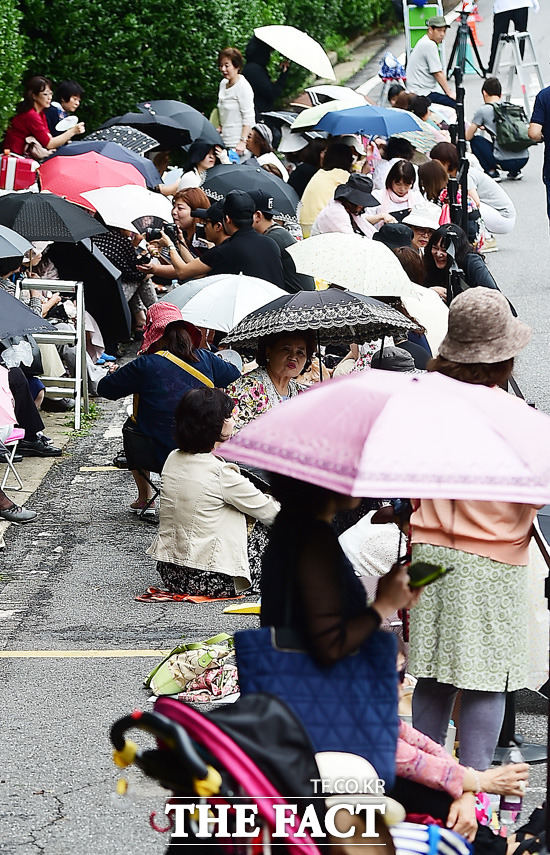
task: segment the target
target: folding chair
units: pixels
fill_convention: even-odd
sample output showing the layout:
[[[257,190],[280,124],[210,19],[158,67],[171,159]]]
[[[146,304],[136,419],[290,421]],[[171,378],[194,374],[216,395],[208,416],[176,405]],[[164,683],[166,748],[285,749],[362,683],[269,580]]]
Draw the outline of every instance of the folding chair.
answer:
[[[19,486],[10,488],[14,490],[23,490],[23,484],[21,479],[14,466],[14,459],[18,443],[21,440],[25,438],[25,431],[20,428],[14,428],[11,434],[4,441],[0,441],[0,454],[4,457],[3,462],[7,465],[0,485],[0,489],[4,491],[10,471],[13,474]]]

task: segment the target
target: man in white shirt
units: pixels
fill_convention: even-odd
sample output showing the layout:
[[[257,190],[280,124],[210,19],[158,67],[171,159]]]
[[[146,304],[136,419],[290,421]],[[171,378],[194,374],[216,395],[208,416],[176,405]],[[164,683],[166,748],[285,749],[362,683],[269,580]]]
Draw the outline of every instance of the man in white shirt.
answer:
[[[437,103],[456,108],[456,100],[449,86],[443,67],[438,47],[444,40],[448,26],[444,16],[434,16],[427,21],[427,33],[420,39],[411,52],[406,68],[407,80],[407,91],[420,95],[428,96],[433,103]]]
[[[539,0],[494,0],[493,5],[493,31],[490,56],[488,67],[489,72],[494,72],[493,68],[500,35],[508,33],[510,23],[514,23],[515,32],[526,32],[528,24],[528,14],[529,8],[534,8],[537,12],[539,8]],[[522,58],[524,51],[524,45],[520,48]]]

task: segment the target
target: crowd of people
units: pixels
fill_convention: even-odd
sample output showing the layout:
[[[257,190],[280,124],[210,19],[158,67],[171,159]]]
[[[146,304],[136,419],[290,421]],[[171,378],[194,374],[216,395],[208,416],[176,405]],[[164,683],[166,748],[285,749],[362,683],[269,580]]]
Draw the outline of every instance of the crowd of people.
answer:
[[[139,355],[119,365],[125,340],[101,335],[110,307],[86,318],[88,383],[93,394],[113,401],[133,396],[133,410],[124,427],[124,455],[137,489],[128,510],[159,527],[148,550],[168,597],[185,595],[218,601],[261,592],[261,625],[293,628],[315,661],[328,668],[354,652],[397,612],[410,612],[410,646],[401,652],[399,671],[414,675],[413,726],[401,725],[397,750],[397,782],[392,793],[409,814],[428,814],[473,842],[475,852],[513,855],[523,844],[491,835],[476,819],[476,792],[522,796],[528,781],[526,764],[490,771],[504,715],[505,693],[526,685],[529,657],[526,626],[529,549],[535,505],[404,498],[409,513],[397,521],[410,538],[413,561],[454,569],[423,590],[411,589],[407,562],[388,563],[371,600],[338,536],[374,509],[395,508],[395,498],[371,503],[286,476],[244,469],[224,460],[224,442],[314,385],[356,371],[438,372],[461,383],[486,387],[486,397],[503,395],[516,358],[532,335],[500,290],[483,256],[497,248],[495,236],[513,230],[517,212],[500,179],[518,180],[529,159],[528,149],[511,152],[499,144],[495,119],[503,88],[496,76],[483,80],[480,104],[469,123],[468,218],[464,229],[452,222],[448,185],[461,166],[450,134],[456,102],[437,51],[448,30],[446,19],[435,15],[412,53],[407,68],[407,85],[389,88],[391,105],[412,112],[431,130],[433,144],[424,156],[404,137],[316,136],[304,132],[298,148],[285,148],[280,124],[269,115],[287,80],[288,62],[283,62],[276,82],[267,73],[271,49],[254,35],[244,53],[231,46],[219,53],[220,88],[211,120],[222,136],[223,148],[199,137],[188,147],[186,167],[155,189],[172,202],[172,220],[154,234],[118,227],[95,215],[105,228],[91,242],[118,271]],[[323,346],[315,329],[293,325],[232,350],[223,342],[225,332],[187,322],[170,295],[182,284],[209,276],[253,276],[281,289],[279,300],[338,284],[317,282],[287,252],[301,239],[314,241],[336,232],[383,244],[390,264],[396,258],[419,294],[418,311],[390,293],[379,295],[412,323],[410,333],[366,342],[350,333],[337,345]],[[74,115],[85,92],[76,81],[63,81],[54,91],[50,80],[38,75],[29,81],[3,142],[13,153],[43,160],[86,130]],[[39,370],[0,367],[1,398],[14,406],[11,421],[0,427],[0,440],[7,440],[16,424],[26,432],[18,447],[22,456],[59,456],[62,452],[46,437],[39,409],[49,407]],[[60,278],[54,244],[36,244],[27,257],[0,259],[0,288],[13,295],[22,270],[36,279],[36,290],[21,293],[30,310],[58,325],[71,324],[75,305],[39,285]],[[274,189],[231,189],[221,200],[208,195],[208,174],[219,162],[270,172]],[[532,140],[540,140],[548,129],[550,96],[545,89],[538,97],[529,131]],[[457,693],[461,693],[459,762],[443,749]],[[37,516],[0,492],[0,519],[25,523]],[[293,189],[301,201],[292,222],[278,209],[277,192],[283,186]],[[51,347],[49,358],[60,375],[71,370],[71,353]],[[154,475],[160,475],[160,504],[154,499]],[[550,171],[545,154],[545,184],[550,189]]]

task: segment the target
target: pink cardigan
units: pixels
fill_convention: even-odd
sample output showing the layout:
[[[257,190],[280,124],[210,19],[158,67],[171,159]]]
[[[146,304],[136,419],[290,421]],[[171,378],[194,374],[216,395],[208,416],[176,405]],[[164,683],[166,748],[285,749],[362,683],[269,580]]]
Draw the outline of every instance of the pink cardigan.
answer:
[[[447,792],[455,799],[462,795],[466,769],[441,746],[404,721],[400,720],[396,756],[396,776],[419,783],[434,789]]]

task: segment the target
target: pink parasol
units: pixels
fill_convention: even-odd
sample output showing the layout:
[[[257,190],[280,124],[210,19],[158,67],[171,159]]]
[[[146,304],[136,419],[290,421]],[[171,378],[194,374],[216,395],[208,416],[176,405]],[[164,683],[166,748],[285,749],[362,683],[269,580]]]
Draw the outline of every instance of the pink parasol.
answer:
[[[544,504],[550,501],[550,418],[501,390],[462,383],[435,373],[419,376],[394,373],[374,369],[321,384],[254,420],[223,446],[223,457],[303,480],[348,495],[370,497],[446,498]]]
[[[55,157],[45,161],[40,166],[39,172],[41,188],[95,212],[95,206],[81,194],[85,192],[107,187],[121,187],[125,185],[138,185],[145,188],[146,180],[136,167],[129,163],[113,160],[96,152],[89,152],[71,157]]]
[[[8,370],[4,367],[0,365],[0,426],[15,425],[16,419],[14,409],[13,399],[9,385],[8,376]]]

